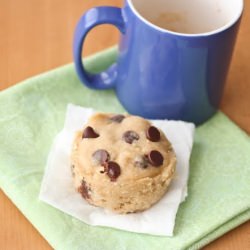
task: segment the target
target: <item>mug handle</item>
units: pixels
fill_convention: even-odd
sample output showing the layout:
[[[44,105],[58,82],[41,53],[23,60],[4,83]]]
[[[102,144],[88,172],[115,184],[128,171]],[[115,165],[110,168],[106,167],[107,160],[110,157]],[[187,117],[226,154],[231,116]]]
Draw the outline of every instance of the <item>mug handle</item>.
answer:
[[[121,33],[125,33],[125,23],[122,14],[122,9],[115,7],[104,6],[100,7],[93,8],[87,11],[80,19],[77,25],[74,36],[73,47],[73,51],[75,66],[78,75],[81,81],[88,87],[94,89],[106,89],[113,88],[114,86],[117,75],[116,67],[112,66],[105,71],[98,74],[91,74],[86,71],[83,65],[82,60],[82,54],[83,44],[86,37],[89,31],[93,28],[98,25],[105,24],[113,24],[119,29]]]

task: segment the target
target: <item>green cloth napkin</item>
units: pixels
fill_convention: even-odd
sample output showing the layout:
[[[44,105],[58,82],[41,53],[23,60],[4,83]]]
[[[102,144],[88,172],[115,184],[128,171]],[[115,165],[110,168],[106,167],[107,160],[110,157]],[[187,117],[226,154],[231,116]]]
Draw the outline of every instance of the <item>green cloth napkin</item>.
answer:
[[[63,126],[64,117],[67,103],[72,103],[105,111],[116,112],[124,111],[112,91],[94,91],[86,88],[78,80],[72,64],[32,78],[0,93],[0,186],[7,195],[55,249],[65,249],[69,250],[80,249],[112,250],[133,249],[139,250],[186,249],[197,249],[207,244],[231,229],[246,221],[250,218],[250,141],[248,136],[220,112],[206,123],[197,129],[191,161],[191,166],[189,184],[189,195],[178,211],[174,233],[174,237],[160,237],[133,233],[107,228],[89,226],[38,200],[39,191],[48,153],[54,137]],[[116,57],[116,49],[109,49],[86,60],[86,67],[93,72],[100,71],[112,63]]]

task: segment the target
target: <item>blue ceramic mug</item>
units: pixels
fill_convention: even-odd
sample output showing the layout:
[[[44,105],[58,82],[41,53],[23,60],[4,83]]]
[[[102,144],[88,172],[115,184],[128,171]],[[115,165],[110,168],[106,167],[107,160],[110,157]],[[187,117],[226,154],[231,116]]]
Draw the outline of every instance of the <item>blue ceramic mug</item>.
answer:
[[[81,81],[90,88],[97,89],[105,89],[114,88],[118,98],[129,113],[153,119],[170,119],[191,121],[200,124],[213,115],[218,108],[221,98],[233,50],[243,8],[243,0],[192,0],[188,1],[184,0],[175,1],[171,0],[126,0],[124,8],[108,7],[99,7],[88,10],[81,18],[76,28],[74,40],[74,60],[77,73]],[[91,29],[99,24],[114,24],[121,32],[118,57],[117,63],[113,65],[105,71],[95,75],[86,72],[83,65],[81,56],[84,39]]]

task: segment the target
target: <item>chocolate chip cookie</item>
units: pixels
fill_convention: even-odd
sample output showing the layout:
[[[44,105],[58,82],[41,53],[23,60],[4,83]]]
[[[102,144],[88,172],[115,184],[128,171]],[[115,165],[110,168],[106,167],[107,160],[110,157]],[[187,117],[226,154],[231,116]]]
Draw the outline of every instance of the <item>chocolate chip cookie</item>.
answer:
[[[150,207],[162,198],[167,190],[175,172],[176,160],[175,154],[169,141],[161,130],[151,125],[149,121],[137,116],[116,114],[111,114],[97,113],[91,117],[85,126],[82,131],[77,132],[73,145],[71,159],[72,163],[71,168],[76,188],[83,198],[93,205],[109,209],[118,213],[128,213],[142,211]]]

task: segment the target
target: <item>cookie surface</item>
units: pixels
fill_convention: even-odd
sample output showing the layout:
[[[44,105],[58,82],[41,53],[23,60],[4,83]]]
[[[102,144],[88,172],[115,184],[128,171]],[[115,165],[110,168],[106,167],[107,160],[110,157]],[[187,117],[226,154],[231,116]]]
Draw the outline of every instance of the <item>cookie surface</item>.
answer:
[[[167,190],[175,171],[176,157],[171,145],[163,133],[163,132],[151,125],[149,121],[137,116],[97,113],[91,117],[85,126],[82,131],[77,132],[73,145],[71,158],[73,175],[76,188],[89,203],[96,206],[103,207],[118,213],[126,213],[142,211],[148,208],[161,199]]]

